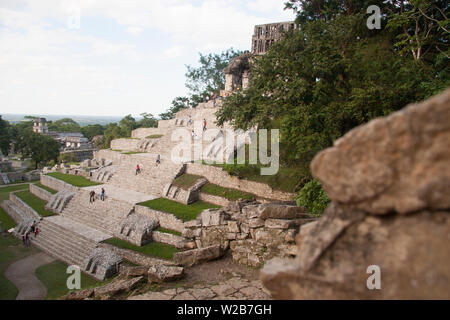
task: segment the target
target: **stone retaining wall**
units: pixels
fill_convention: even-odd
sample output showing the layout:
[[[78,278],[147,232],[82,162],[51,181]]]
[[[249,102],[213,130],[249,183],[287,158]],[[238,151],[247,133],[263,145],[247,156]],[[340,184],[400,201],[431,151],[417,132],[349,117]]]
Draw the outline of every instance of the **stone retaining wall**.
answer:
[[[137,151],[140,140],[136,139],[131,139],[121,138],[123,139],[118,139],[112,140],[110,145],[112,150],[131,151]]]
[[[185,242],[186,242],[185,238],[175,235],[163,232],[155,231],[152,232],[153,241],[170,245],[180,249],[185,247]]]
[[[223,187],[237,189],[246,192],[250,191],[258,197],[277,200],[288,201],[295,199],[295,194],[274,190],[267,185],[262,183],[241,179],[231,176],[225,171],[218,167],[193,163],[187,164],[186,173],[196,175],[204,176],[211,183],[219,185]]]
[[[11,201],[7,200],[6,200],[1,203],[0,207],[13,219],[16,224],[19,224],[27,220],[27,217],[24,212],[23,212],[16,207]]]
[[[48,202],[52,196],[52,194],[48,191],[33,184],[29,184],[30,188],[29,187],[30,192],[39,198]]]
[[[79,188],[67,183],[63,181],[47,175],[41,175],[40,182],[41,184],[57,191],[69,190],[72,191],[76,192],[80,189]]]
[[[140,128],[133,130],[131,136],[133,138],[143,139],[149,136],[154,135],[163,135],[167,133],[167,130],[165,130],[162,128]]]
[[[11,192],[9,198],[11,202],[21,210],[28,216],[32,219],[39,220],[41,219],[41,216],[32,208],[18,197],[14,194],[16,193]]]
[[[184,228],[184,221],[172,214],[159,211],[140,205],[135,205],[135,211],[136,213],[150,217],[159,221],[160,227],[167,229],[174,230],[179,232],[183,232]]]
[[[204,211],[193,221],[189,221],[184,224],[185,229],[182,235],[196,243],[197,248],[204,248],[218,245],[224,251],[230,248],[232,252],[233,260],[241,264],[258,267],[264,262],[274,257],[288,257],[296,255],[295,237],[298,232],[300,226],[317,220],[307,214],[304,208],[286,204],[261,204],[257,202],[243,201],[241,202],[231,202],[227,207],[220,209],[209,209]]]
[[[230,201],[228,199],[218,196],[207,194],[203,192],[200,192],[199,195],[199,200],[221,206],[226,206],[228,205]]]

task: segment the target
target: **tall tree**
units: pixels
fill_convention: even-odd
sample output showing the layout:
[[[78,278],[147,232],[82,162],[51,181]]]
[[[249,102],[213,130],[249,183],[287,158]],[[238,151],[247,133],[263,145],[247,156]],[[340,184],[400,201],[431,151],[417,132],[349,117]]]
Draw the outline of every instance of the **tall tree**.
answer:
[[[159,115],[162,120],[166,120],[173,119],[178,111],[179,111],[188,107],[189,98],[185,97],[176,97],[176,98],[172,100],[171,106],[166,112]]]
[[[81,130],[80,126],[77,122],[70,118],[64,118],[47,124],[50,131],[67,132],[80,132]]]
[[[30,157],[34,161],[36,170],[40,164],[44,163],[44,164],[52,160],[57,161],[58,159],[60,148],[60,144],[56,140],[49,136],[35,133],[30,130],[26,130],[20,133],[19,139],[16,146],[16,150],[22,153],[22,158]]]
[[[194,107],[212,93],[217,93],[224,88],[225,78],[222,70],[228,65],[233,58],[241,54],[241,51],[236,51],[232,48],[231,48],[219,54],[212,54],[204,55],[200,53],[199,63],[199,67],[187,66],[186,79],[186,86],[190,91],[190,104]]]
[[[141,115],[143,118],[137,123],[137,127],[142,128],[140,127],[146,128],[150,128],[159,126],[158,125],[158,121],[152,114],[148,113],[142,113]]]
[[[386,31],[374,33],[366,27],[366,17],[360,13],[351,15],[340,15],[330,20],[318,20],[304,23],[299,31],[288,33],[283,40],[274,44],[267,54],[255,60],[249,88],[244,92],[237,93],[226,99],[223,108],[218,111],[218,125],[230,120],[236,127],[246,129],[256,125],[264,128],[281,127],[281,149],[286,150],[285,161],[296,163],[300,161],[308,162],[319,151],[329,146],[338,138],[356,126],[404,107],[408,103],[421,100],[428,96],[425,84],[432,83],[436,77],[436,71],[428,65],[419,64],[398,54],[393,48],[392,34]]]
[[[8,122],[2,119],[1,114],[0,117],[0,150],[3,154],[3,155],[7,156],[9,152],[11,141],[11,127]]]

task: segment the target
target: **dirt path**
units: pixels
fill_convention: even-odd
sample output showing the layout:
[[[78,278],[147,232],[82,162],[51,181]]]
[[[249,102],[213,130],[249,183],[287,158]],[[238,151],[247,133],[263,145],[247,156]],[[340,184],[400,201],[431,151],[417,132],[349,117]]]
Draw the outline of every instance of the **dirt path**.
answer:
[[[3,275],[16,286],[19,292],[15,300],[41,300],[46,298],[47,290],[41,281],[36,278],[35,273],[36,268],[54,261],[53,258],[43,253],[39,253],[17,261],[10,265]]]

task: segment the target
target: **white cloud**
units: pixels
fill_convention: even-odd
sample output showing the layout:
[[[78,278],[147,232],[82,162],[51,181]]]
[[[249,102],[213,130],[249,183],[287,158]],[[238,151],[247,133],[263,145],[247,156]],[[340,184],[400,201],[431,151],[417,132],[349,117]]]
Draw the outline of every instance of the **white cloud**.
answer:
[[[145,111],[157,114],[163,111],[174,96],[185,94],[184,81],[185,64],[191,64],[197,56],[197,52],[217,52],[228,48],[249,49],[254,24],[288,20],[288,13],[282,11],[284,0],[255,0],[245,3],[239,0],[211,0],[197,1],[175,0],[81,0],[77,1],[43,0],[0,0],[0,86],[2,90],[0,106],[6,106],[9,113],[20,112],[99,114],[138,114]],[[129,34],[130,38],[115,38],[113,33],[104,38],[84,28],[83,19],[92,21],[99,18],[115,22]],[[70,30],[67,26],[78,12],[81,16],[81,30]],[[147,34],[157,35],[157,40],[141,43]],[[157,41],[164,38],[163,44]]]
[[[165,56],[170,59],[176,58],[182,56],[184,48],[184,47],[176,45],[173,46],[165,50],[164,53]]]

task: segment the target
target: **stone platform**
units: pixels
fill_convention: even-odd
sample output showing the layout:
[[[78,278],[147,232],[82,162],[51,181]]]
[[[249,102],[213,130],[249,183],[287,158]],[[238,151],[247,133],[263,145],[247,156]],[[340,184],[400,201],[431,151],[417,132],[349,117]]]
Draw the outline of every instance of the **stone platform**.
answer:
[[[96,242],[101,242],[110,238],[112,236],[103,232],[72,220],[61,216],[52,216],[44,219],[55,224],[82,236],[88,239],[92,240]]]
[[[151,195],[127,189],[121,188],[117,186],[109,184],[102,185],[94,186],[82,188],[83,190],[87,190],[89,191],[94,190],[97,196],[100,196],[102,187],[105,191],[106,197],[112,199],[125,202],[132,204],[136,204],[141,202],[150,201],[158,197]]]

